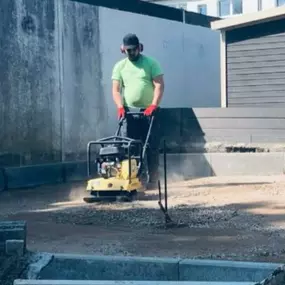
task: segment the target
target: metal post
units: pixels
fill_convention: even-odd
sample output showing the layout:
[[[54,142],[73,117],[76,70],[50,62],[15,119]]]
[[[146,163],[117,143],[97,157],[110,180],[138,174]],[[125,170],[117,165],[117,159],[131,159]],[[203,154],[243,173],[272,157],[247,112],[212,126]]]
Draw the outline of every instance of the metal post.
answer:
[[[167,213],[168,210],[168,203],[167,186],[167,168],[166,151],[166,142],[164,139],[164,147],[163,145],[164,153],[164,180],[165,196],[165,209]]]
[[[130,152],[131,144],[131,142],[129,142],[128,145],[128,154],[129,168],[128,166],[129,170],[128,168],[129,172],[129,182],[131,185],[131,152],[130,154],[131,150]]]
[[[185,24],[185,9],[182,9],[182,14],[183,12],[182,16],[183,14],[183,24]]]
[[[90,161],[91,157],[90,159],[91,153],[91,145],[92,144],[88,143],[87,148],[87,177],[90,178],[91,174],[91,163]]]

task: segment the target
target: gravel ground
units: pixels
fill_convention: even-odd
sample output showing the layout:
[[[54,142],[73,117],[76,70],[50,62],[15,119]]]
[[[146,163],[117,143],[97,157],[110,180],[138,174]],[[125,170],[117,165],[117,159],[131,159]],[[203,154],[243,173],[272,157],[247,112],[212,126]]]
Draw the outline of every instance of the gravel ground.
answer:
[[[283,262],[285,258],[285,176],[280,176],[258,177],[212,177],[169,183],[169,213],[176,226],[172,228],[164,228],[164,217],[157,204],[158,198],[157,190],[148,191],[144,199],[130,204],[126,203],[100,204],[83,204],[82,199],[84,192],[84,184],[46,186],[40,188],[0,193],[0,220],[13,219],[23,219],[28,221],[28,246],[30,250],[40,251],[74,253],[156,256],[227,259]]]

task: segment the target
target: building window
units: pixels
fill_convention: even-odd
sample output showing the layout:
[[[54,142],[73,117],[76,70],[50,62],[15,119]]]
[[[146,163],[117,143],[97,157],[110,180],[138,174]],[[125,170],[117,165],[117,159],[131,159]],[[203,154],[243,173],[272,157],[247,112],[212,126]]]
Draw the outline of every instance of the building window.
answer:
[[[219,0],[218,5],[218,12],[220,17],[226,16],[230,15],[230,0]]]
[[[219,15],[217,16],[223,17],[231,15],[235,15],[242,14],[243,12],[243,0],[219,0],[218,3],[218,11]]]
[[[257,0],[258,2],[258,11],[261,11],[262,9],[262,0]]]
[[[242,14],[243,12],[243,3],[242,1],[244,0],[232,0],[232,14],[234,15],[238,14]]]
[[[207,15],[207,5],[206,4],[202,4],[197,6],[198,10],[198,13],[202,14]]]
[[[277,6],[281,6],[285,4],[285,0],[277,0],[276,3]]]
[[[176,7],[176,8],[181,9],[187,10],[187,3],[179,3],[181,4],[177,4]]]

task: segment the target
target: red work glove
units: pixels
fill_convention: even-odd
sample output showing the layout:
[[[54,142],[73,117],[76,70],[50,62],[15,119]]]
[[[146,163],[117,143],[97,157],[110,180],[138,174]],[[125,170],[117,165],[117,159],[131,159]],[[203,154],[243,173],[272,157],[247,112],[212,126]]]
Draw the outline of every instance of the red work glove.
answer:
[[[119,107],[121,108],[118,108],[118,119],[120,119],[125,116],[125,109],[123,107]]]
[[[151,116],[154,111],[156,110],[157,106],[155,105],[151,105],[144,111],[144,115],[149,116]]]

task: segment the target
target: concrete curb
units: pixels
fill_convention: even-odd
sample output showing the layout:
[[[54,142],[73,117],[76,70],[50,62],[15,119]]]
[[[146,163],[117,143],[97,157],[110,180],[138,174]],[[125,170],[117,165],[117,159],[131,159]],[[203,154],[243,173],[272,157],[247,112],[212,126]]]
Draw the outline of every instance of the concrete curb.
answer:
[[[49,264],[43,268],[39,274],[38,279],[54,279],[83,280],[141,280],[164,281],[172,281],[179,280],[179,259],[169,258],[128,257],[114,256],[98,256],[82,255],[60,254],[54,254],[53,258]]]
[[[250,282],[259,282],[267,277],[277,268],[282,264],[275,263],[267,263],[245,262],[230,261],[208,260],[185,259],[169,258],[135,257],[113,256],[101,256],[70,254],[50,254],[51,257],[48,262],[44,261],[42,268],[38,268],[38,274],[33,278],[41,280],[100,280],[141,281],[171,281],[220,282]]]
[[[251,281],[258,282],[262,280],[267,277],[271,272],[277,268],[281,264],[273,263],[263,263],[247,262],[211,260],[196,260],[186,259],[179,262],[179,280],[184,281],[211,281],[228,282],[233,281],[240,282]]]

